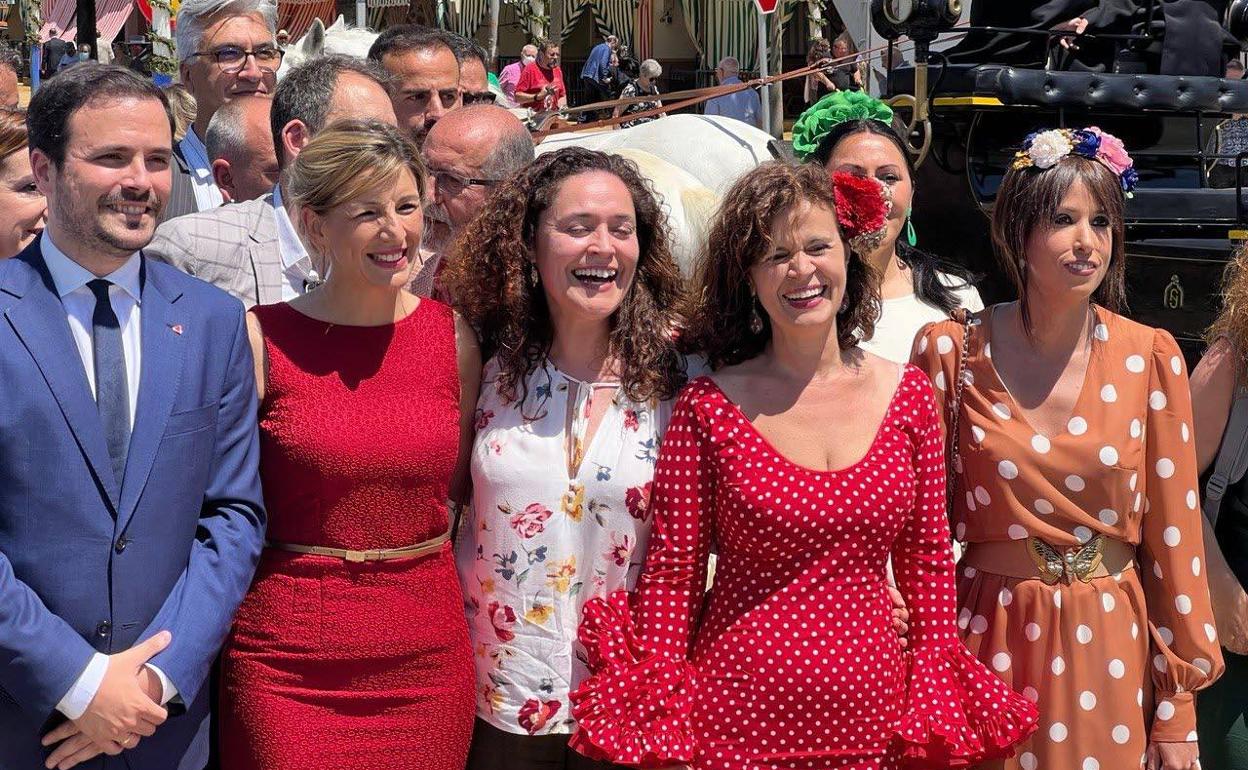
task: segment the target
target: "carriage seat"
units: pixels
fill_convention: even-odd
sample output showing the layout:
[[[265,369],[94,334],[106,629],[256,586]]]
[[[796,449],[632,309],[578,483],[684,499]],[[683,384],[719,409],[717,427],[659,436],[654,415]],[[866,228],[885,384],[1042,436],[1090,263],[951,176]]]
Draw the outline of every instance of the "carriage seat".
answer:
[[[936,87],[935,96],[971,96],[994,97],[1006,105],[1117,110],[1156,110],[1174,112],[1248,112],[1248,81],[1202,77],[1051,71],[990,64],[974,65],[948,65],[942,75],[939,64],[929,67],[929,85]],[[890,93],[911,93],[913,89],[913,66],[896,69],[889,78]]]

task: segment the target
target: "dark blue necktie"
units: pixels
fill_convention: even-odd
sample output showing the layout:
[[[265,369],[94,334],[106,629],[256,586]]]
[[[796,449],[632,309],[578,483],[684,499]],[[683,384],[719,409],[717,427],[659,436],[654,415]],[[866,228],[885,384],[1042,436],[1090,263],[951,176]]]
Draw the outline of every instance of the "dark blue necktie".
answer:
[[[129,404],[124,350],[120,325],[109,298],[110,281],[96,278],[87,284],[95,297],[96,303],[93,315],[92,336],[97,405],[115,475],[120,484],[123,477],[130,435]]]

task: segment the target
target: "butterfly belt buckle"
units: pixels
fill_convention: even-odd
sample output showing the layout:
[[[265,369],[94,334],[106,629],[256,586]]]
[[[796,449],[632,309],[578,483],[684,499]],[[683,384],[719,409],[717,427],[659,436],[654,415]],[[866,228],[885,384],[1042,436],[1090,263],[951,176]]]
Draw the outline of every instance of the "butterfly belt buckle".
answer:
[[[1052,585],[1063,579],[1069,585],[1076,579],[1086,583],[1091,581],[1093,575],[1101,565],[1104,552],[1104,537],[1098,534],[1082,546],[1065,547],[1058,549],[1043,540],[1033,537],[1028,540],[1028,551],[1040,573],[1039,578],[1048,585]]]

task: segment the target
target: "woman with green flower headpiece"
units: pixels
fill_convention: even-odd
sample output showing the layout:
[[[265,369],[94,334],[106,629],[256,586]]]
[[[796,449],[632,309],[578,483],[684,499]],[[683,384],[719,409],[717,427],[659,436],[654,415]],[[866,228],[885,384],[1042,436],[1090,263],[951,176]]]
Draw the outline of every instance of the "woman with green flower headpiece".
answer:
[[[959,307],[974,311],[982,309],[983,303],[966,272],[917,248],[918,238],[911,220],[915,171],[910,156],[893,124],[893,112],[887,105],[859,91],[836,91],[822,98],[799,118],[793,130],[793,149],[804,161],[823,165],[830,172],[845,171],[877,179],[888,189],[892,203],[885,234],[869,253],[860,255],[872,265],[880,283],[881,309],[873,335],[859,344],[867,351],[896,362],[907,362],[915,335],[927,323],[942,320]]]

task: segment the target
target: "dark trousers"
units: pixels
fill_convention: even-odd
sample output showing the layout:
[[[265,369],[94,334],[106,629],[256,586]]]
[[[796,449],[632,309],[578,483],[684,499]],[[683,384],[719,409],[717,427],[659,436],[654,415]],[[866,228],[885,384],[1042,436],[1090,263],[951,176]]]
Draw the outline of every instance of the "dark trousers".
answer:
[[[610,770],[616,766],[586,758],[568,747],[569,735],[543,735],[533,736],[511,733],[498,729],[478,718],[475,723],[471,746],[466,770]]]
[[[1223,650],[1226,667],[1224,674],[1214,685],[1198,694],[1197,701],[1198,732],[1200,744],[1201,765],[1209,770],[1248,770],[1248,656],[1242,656]]]

